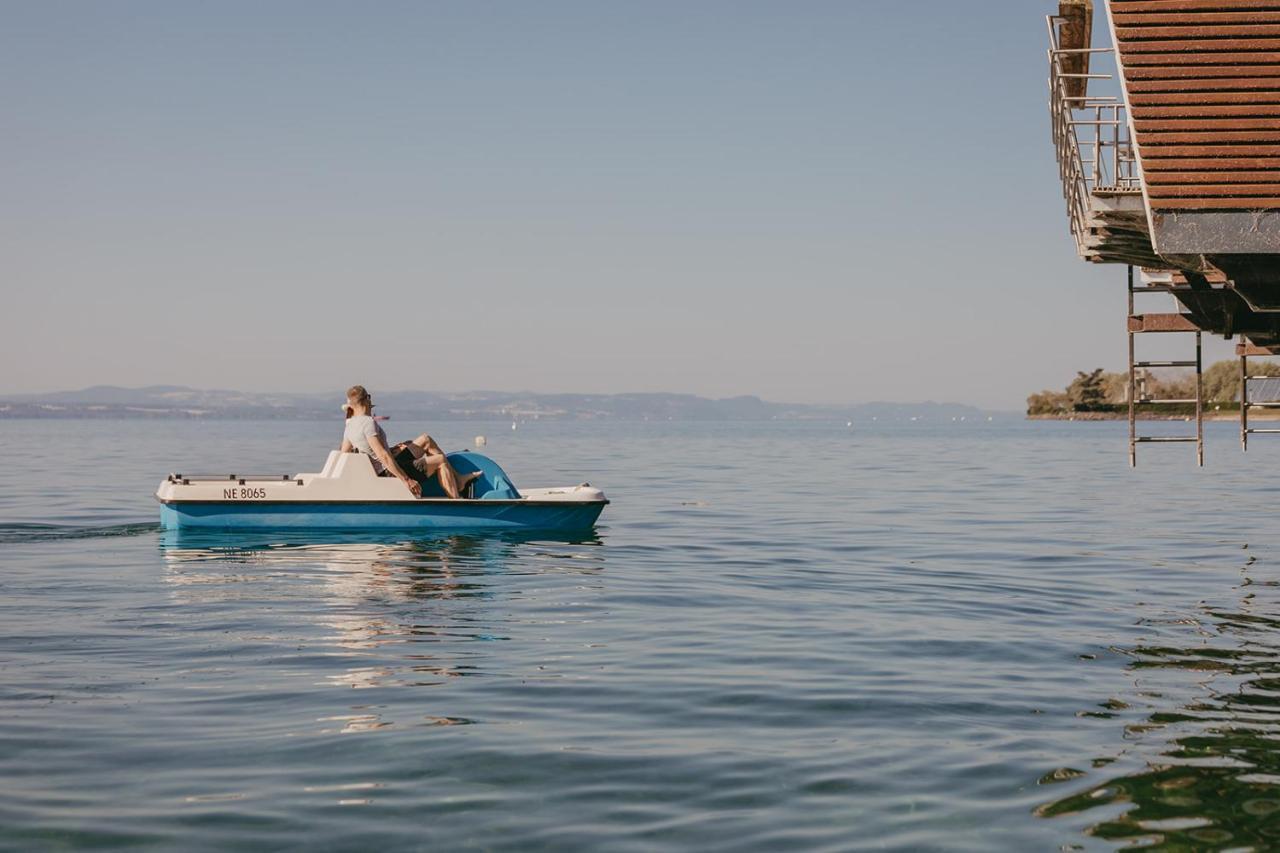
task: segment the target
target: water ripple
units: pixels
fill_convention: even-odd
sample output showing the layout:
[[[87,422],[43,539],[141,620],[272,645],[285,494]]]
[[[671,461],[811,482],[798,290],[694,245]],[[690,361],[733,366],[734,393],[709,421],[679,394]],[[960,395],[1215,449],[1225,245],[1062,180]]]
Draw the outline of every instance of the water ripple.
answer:
[[[159,524],[155,522],[105,525],[46,524],[38,523],[18,523],[0,524],[0,544],[66,540],[71,539],[93,539],[152,534],[159,530]]]
[[[483,431],[518,483],[601,482],[614,500],[595,535],[565,540],[518,536],[407,538],[390,535],[176,535],[156,530],[151,493],[163,470],[198,450],[209,467],[305,470],[332,445],[334,424],[50,422],[50,446],[76,445],[101,464],[100,478],[72,477],[44,447],[28,449],[12,422],[0,422],[0,560],[0,822],[13,849],[72,847],[250,848],[535,850],[1050,849],[1085,844],[1274,848],[1280,769],[1270,750],[1280,736],[1280,576],[1271,568],[1276,542],[1268,525],[1239,510],[1241,495],[1264,495],[1280,444],[1230,456],[1231,430],[1209,426],[1212,477],[1178,464],[1124,467],[1123,425],[895,426],[850,430],[842,424],[531,424],[517,432],[445,423],[432,433],[452,447]]]
[[[1121,722],[1126,746],[1120,754],[1100,757],[1093,764],[1105,771],[1087,787],[1037,807],[1041,817],[1105,815],[1086,827],[1089,835],[1128,846],[1157,846],[1169,849],[1271,849],[1280,844],[1280,676],[1280,617],[1280,597],[1272,594],[1263,599],[1247,590],[1260,584],[1274,587],[1274,581],[1246,577],[1238,588],[1240,610],[1204,604],[1192,616],[1141,619],[1139,624],[1159,630],[1159,640],[1121,650],[1136,681],[1126,696],[1103,703],[1108,713],[1089,712],[1089,716]]]

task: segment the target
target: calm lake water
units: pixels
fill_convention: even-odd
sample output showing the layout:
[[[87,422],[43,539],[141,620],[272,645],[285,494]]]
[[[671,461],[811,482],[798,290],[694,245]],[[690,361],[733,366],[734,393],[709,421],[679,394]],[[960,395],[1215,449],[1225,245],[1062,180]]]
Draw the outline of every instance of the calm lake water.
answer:
[[[157,530],[153,489],[168,470],[318,470],[341,424],[261,422],[0,421],[0,845],[17,851],[100,847],[462,850],[1105,849],[1158,842],[1179,849],[1280,847],[1280,524],[1275,520],[1280,443],[1259,436],[1246,458],[1230,424],[1208,424],[1207,467],[1197,471],[1189,446],[1145,448],[1137,472],[1127,469],[1123,423],[589,424],[427,424],[446,447],[464,447],[480,432],[519,487],[593,482],[613,499],[594,536],[581,539],[211,536],[176,539]]]

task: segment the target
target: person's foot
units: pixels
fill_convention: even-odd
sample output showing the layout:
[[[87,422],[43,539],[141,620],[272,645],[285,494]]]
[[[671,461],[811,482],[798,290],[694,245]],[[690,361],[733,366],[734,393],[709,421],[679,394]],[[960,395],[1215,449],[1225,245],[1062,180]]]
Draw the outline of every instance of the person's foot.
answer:
[[[467,490],[482,474],[482,472],[478,471],[459,476],[459,492],[460,496],[466,496]]]

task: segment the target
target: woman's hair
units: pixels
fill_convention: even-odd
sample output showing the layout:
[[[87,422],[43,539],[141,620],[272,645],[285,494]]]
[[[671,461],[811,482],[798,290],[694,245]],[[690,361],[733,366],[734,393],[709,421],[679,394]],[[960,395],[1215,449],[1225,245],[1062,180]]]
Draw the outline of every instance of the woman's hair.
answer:
[[[371,406],[371,397],[365,388],[361,385],[354,385],[348,389],[347,393],[348,405],[346,408],[346,417],[349,418],[353,416],[354,410],[351,404],[357,404],[362,406],[368,410]]]

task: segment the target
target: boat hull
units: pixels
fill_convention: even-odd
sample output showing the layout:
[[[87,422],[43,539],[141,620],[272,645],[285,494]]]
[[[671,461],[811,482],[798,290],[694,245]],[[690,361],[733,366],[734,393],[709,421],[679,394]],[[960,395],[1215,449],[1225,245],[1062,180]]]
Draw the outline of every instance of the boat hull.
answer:
[[[444,534],[489,531],[526,531],[574,533],[590,530],[608,501],[602,491],[585,483],[575,486],[516,490],[498,464],[481,454],[461,452],[448,455],[452,466],[462,474],[477,473],[463,499],[444,498],[437,480],[428,481],[418,498],[398,478],[377,476],[367,454],[331,451],[321,472],[290,475],[212,475],[170,474],[156,489],[164,529],[265,530],[419,531]]]
[[[455,501],[414,501],[308,503],[304,502],[244,503],[185,501],[161,502],[160,519],[164,529],[271,530],[289,529],[372,530],[406,530],[438,533],[529,530],[534,531],[577,532],[591,529],[605,506],[606,501],[549,501],[545,502],[513,501],[459,500]]]

